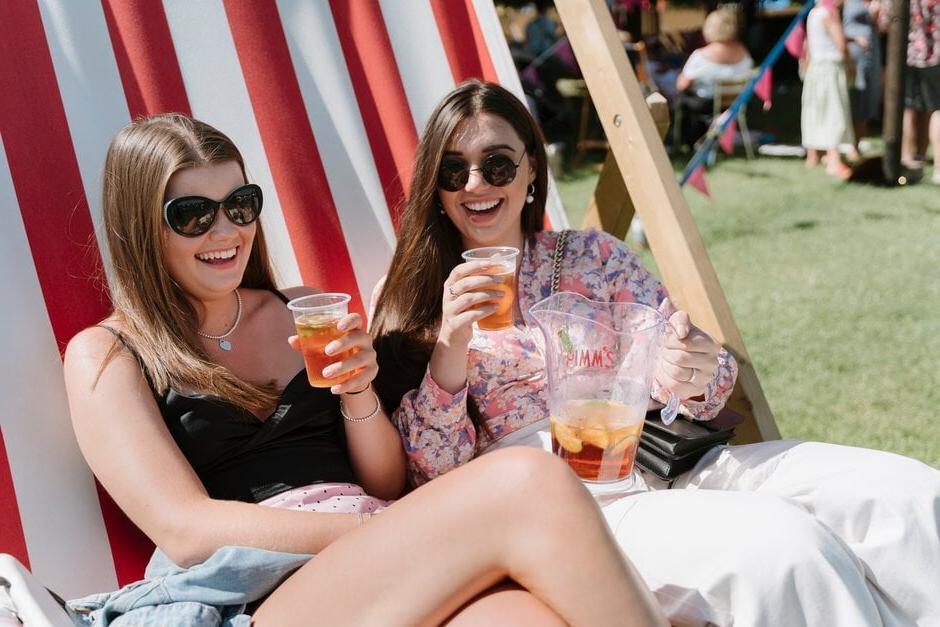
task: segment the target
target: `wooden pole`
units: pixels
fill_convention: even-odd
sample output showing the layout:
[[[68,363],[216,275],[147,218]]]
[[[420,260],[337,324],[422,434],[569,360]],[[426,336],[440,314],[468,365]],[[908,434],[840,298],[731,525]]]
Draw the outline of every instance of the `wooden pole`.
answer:
[[[585,228],[599,228],[621,239],[625,238],[635,211],[633,203],[622,177],[613,152],[608,151],[607,156],[581,226]],[[645,99],[657,128],[661,140],[668,131],[670,114],[667,101],[661,94],[654,92]]]
[[[730,408],[746,417],[746,422],[738,428],[738,442],[774,439],[780,435],[743,342],[663,145],[604,0],[556,0],[556,7],[592,97],[622,179],[643,222],[649,243],[666,287],[676,305],[688,311],[694,321],[728,349],[739,362],[738,382],[729,404]]]
[[[910,0],[894,0],[891,4],[889,15],[885,77],[883,135],[885,150],[882,166],[886,183],[893,185],[903,181],[903,172],[901,166],[902,118],[904,106],[904,79],[910,15]]]

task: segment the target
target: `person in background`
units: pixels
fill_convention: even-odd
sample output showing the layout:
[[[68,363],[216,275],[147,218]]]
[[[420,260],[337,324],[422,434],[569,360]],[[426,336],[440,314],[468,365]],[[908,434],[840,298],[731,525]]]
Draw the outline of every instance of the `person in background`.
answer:
[[[648,37],[658,35],[659,31],[660,17],[667,9],[667,0],[607,0],[608,7],[618,29],[629,33],[630,41],[635,42],[643,41]]]
[[[853,171],[842,161],[840,150],[842,144],[855,145],[855,139],[852,124],[846,68],[847,45],[839,12],[843,0],[834,0],[830,2],[818,4],[808,13],[806,29],[806,70],[803,83],[801,115],[802,144],[807,150],[806,165],[810,168],[817,166],[821,161],[821,153],[825,153],[825,166],[827,174],[842,180],[848,179]]]
[[[929,181],[940,185],[940,104],[940,0],[910,0],[910,19],[905,90],[905,109],[903,114],[902,161],[908,168],[921,169],[926,159],[928,142],[933,152],[933,171]]]
[[[703,25],[703,36],[707,45],[692,51],[677,78],[676,87],[679,92],[679,106],[683,111],[681,135],[683,144],[690,145],[706,133],[712,112],[716,81],[749,78],[755,64],[747,49],[737,39],[737,28],[735,16],[730,10],[720,9],[708,14]]]
[[[880,15],[883,8],[880,0],[845,0],[843,11],[843,26],[848,48],[848,55],[854,70],[853,80],[850,81],[849,96],[856,144],[853,151],[849,153],[850,160],[859,158],[858,143],[866,135],[870,121],[880,118],[881,105],[883,97],[882,86],[883,65],[879,32]]]
[[[537,14],[525,27],[525,50],[533,59],[549,50],[555,43],[559,36],[559,24],[549,15],[549,11],[553,6],[552,0],[537,0],[535,3]]]

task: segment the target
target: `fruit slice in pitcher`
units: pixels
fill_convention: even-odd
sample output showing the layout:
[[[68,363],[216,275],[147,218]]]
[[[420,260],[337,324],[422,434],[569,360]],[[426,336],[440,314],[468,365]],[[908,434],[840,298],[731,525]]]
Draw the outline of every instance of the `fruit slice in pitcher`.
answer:
[[[581,452],[583,445],[582,440],[578,438],[576,429],[551,419],[551,429],[553,438],[558,442],[563,449],[570,453],[577,453]]]

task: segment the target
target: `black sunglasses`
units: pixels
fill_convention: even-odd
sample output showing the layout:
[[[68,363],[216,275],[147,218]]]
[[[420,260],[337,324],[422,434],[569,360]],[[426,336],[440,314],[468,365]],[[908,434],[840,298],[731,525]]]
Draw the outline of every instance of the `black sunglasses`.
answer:
[[[466,160],[455,158],[444,158],[439,169],[437,183],[440,188],[449,192],[455,192],[465,187],[469,179],[470,173],[474,171],[480,171],[483,178],[488,184],[497,187],[505,186],[513,182],[518,168],[525,156],[526,152],[524,149],[518,162],[514,162],[509,156],[498,153],[488,155],[479,168],[470,168]]]
[[[239,226],[246,226],[258,219],[262,208],[263,196],[261,188],[254,184],[247,184],[235,189],[223,201],[216,201],[200,196],[188,196],[173,199],[164,204],[164,218],[169,227],[178,234],[187,237],[198,237],[209,231],[214,223],[220,207],[231,222]]]

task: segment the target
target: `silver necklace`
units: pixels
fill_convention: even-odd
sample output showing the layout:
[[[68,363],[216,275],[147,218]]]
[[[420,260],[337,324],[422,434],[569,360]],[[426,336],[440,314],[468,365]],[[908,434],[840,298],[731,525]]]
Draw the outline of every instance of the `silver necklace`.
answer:
[[[234,291],[236,298],[237,308],[235,320],[230,328],[223,335],[211,335],[198,330],[197,333],[200,337],[213,340],[217,340],[220,348],[225,351],[229,351],[233,348],[230,341],[226,339],[235,331],[240,321],[242,313],[242,300],[239,292],[236,288]]]

